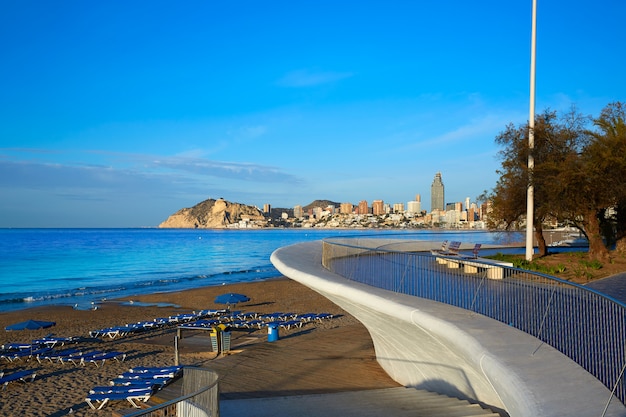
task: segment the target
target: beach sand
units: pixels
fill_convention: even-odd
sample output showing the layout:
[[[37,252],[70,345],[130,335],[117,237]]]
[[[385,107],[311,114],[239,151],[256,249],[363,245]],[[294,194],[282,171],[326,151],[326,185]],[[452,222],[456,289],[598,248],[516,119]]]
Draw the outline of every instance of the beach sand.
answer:
[[[44,362],[40,364],[35,360],[10,362],[0,358],[0,370],[8,374],[21,369],[31,369],[37,372],[36,380],[28,383],[13,383],[0,393],[0,416],[61,416],[71,414],[77,416],[110,416],[113,409],[128,409],[129,403],[116,401],[101,411],[92,411],[84,401],[91,387],[105,385],[113,378],[132,367],[141,366],[168,366],[174,364],[174,328],[153,331],[116,339],[90,339],[88,331],[203,309],[224,308],[212,302],[217,295],[228,292],[242,293],[250,297],[250,301],[236,306],[236,310],[263,313],[279,312],[314,313],[331,312],[335,318],[288,330],[280,329],[280,340],[272,343],[267,341],[267,330],[232,330],[232,353],[218,357],[211,351],[207,332],[185,332],[179,346],[180,364],[204,367],[218,371],[222,398],[244,398],[344,391],[398,386],[377,364],[372,343],[367,330],[354,318],[319,294],[289,279],[283,277],[264,281],[202,288],[175,293],[152,294],[133,297],[134,305],[121,305],[116,301],[103,302],[97,310],[81,311],[66,307],[38,308],[0,314],[0,327],[28,319],[56,321],[55,327],[34,331],[0,331],[0,344],[29,341],[52,333],[60,337],[84,337],[80,348],[121,351],[128,355],[124,362],[109,360],[101,367]],[[137,306],[137,302],[146,303],[170,303],[179,306]]]

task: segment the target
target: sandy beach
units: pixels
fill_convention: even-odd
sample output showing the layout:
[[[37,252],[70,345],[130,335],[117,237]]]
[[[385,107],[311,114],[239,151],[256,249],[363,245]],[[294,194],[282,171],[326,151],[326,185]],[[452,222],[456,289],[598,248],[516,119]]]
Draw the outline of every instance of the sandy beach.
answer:
[[[267,330],[232,330],[232,354],[218,357],[211,351],[206,332],[192,333],[180,342],[180,361],[182,365],[201,366],[216,370],[220,375],[220,388],[223,398],[240,398],[312,392],[326,392],[398,386],[378,366],[367,330],[353,317],[317,293],[291,280],[283,277],[259,282],[200,288],[176,293],[153,294],[133,297],[134,305],[122,305],[117,301],[106,301],[97,310],[81,311],[66,307],[38,308],[0,314],[0,344],[29,341],[52,333],[59,337],[84,337],[78,345],[85,350],[121,351],[127,354],[125,362],[110,360],[101,367],[44,362],[40,364],[36,359],[11,362],[1,358],[0,370],[7,374],[24,369],[37,371],[36,380],[28,383],[12,383],[0,393],[0,416],[16,416],[111,415],[112,410],[129,408],[126,402],[113,403],[101,411],[92,411],[84,401],[91,386],[107,385],[110,380],[130,368],[140,366],[168,366],[174,363],[174,327],[114,339],[89,337],[89,331],[203,309],[224,308],[212,301],[217,295],[228,292],[243,293],[250,297],[250,301],[236,306],[237,310],[261,313],[283,312],[308,313],[332,313],[334,318],[288,330],[280,329],[280,340],[271,344],[267,340]],[[27,319],[54,321],[56,326],[44,330],[6,332],[3,327]],[[270,356],[255,357],[255,353],[270,346]],[[168,303],[176,306],[145,306],[144,303]]]

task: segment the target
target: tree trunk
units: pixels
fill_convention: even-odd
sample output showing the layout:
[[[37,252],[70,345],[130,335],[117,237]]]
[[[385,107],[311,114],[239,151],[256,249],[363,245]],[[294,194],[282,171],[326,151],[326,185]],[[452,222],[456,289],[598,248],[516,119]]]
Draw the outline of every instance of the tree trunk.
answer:
[[[626,254],[626,201],[622,200],[623,201],[618,202],[616,210],[617,210],[616,221],[616,239],[615,250],[619,253]]]
[[[617,240],[615,248],[616,252],[620,253],[621,254],[626,254],[626,237],[623,237]]]
[[[542,257],[546,256],[548,252],[546,243],[545,238],[543,234],[543,230],[541,220],[535,220],[535,224],[534,235],[538,243],[538,257]]]
[[[607,261],[609,257],[609,252],[603,241],[600,229],[600,223],[597,215],[597,211],[592,209],[593,210],[588,210],[584,217],[584,221],[583,222],[585,230],[589,243],[589,249],[588,253],[591,260],[597,260],[603,262]]]

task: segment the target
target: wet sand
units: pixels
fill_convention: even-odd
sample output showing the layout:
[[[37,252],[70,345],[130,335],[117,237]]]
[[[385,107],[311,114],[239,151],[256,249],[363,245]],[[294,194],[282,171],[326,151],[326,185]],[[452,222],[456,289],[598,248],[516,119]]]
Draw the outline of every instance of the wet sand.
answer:
[[[231,354],[217,356],[211,350],[207,332],[185,332],[179,344],[180,364],[200,366],[218,371],[222,398],[244,398],[344,391],[398,386],[377,364],[372,343],[367,330],[353,317],[317,293],[289,279],[279,278],[260,282],[201,288],[182,292],[154,294],[133,297],[134,305],[122,305],[118,302],[104,302],[97,310],[81,311],[66,307],[39,308],[0,314],[0,327],[28,319],[55,321],[57,326],[44,330],[6,332],[0,329],[0,344],[29,341],[52,333],[60,337],[82,337],[81,349],[124,351],[127,355],[125,362],[110,360],[101,367],[42,362],[35,360],[10,362],[0,358],[0,370],[8,374],[21,369],[36,370],[37,376],[33,382],[11,384],[0,393],[0,416],[61,416],[69,414],[80,416],[110,416],[113,409],[128,409],[128,402],[114,402],[101,411],[92,411],[84,401],[90,388],[99,385],[108,385],[109,380],[134,366],[166,366],[174,364],[174,343],[175,327],[161,329],[117,339],[94,339],[89,337],[89,331],[203,309],[224,308],[212,301],[217,295],[228,292],[244,293],[251,299],[232,309],[261,313],[283,312],[308,313],[333,313],[334,318],[288,330],[280,329],[280,340],[271,343],[267,341],[267,329],[253,330],[232,330]],[[179,306],[137,306],[137,302],[146,303],[170,303]]]

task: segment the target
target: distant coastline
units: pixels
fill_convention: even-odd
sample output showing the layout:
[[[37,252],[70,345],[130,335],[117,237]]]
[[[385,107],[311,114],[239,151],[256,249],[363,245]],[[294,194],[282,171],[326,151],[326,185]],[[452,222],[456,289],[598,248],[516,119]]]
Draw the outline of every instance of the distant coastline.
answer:
[[[317,200],[310,204],[297,210],[266,207],[262,211],[256,207],[239,203],[231,202],[221,199],[208,199],[188,208],[183,208],[169,216],[166,220],[159,224],[158,228],[219,229],[297,228],[324,229],[405,229],[418,230],[422,229],[461,230],[487,230],[486,225],[479,212],[474,210],[435,211],[429,214],[423,211],[413,212],[402,209],[383,211],[380,207],[372,211],[366,204],[353,209],[351,203],[347,207],[327,200]]]

